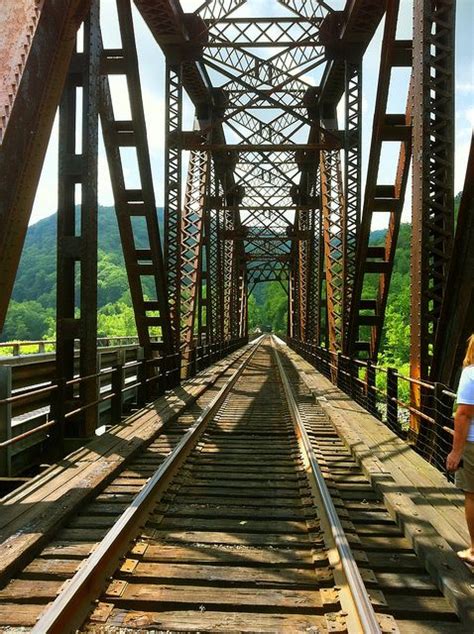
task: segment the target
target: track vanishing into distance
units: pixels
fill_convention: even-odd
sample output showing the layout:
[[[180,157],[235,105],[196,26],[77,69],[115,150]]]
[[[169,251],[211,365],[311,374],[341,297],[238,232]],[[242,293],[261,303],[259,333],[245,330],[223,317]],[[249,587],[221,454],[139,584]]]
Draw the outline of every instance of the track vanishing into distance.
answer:
[[[87,632],[178,631],[392,632],[421,633],[466,631],[368,482],[277,341],[266,336],[246,350],[203,395],[176,420],[170,424],[75,516],[59,528],[52,541],[0,589],[0,631],[66,632],[78,630]]]

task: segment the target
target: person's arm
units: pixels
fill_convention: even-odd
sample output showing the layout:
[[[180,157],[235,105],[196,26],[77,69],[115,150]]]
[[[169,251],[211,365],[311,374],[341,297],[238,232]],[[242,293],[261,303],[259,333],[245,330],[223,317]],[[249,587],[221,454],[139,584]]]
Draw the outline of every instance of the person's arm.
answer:
[[[474,417],[474,405],[463,404],[459,404],[457,408],[454,420],[454,432],[452,449],[447,458],[446,466],[449,471],[455,471],[458,469],[470,427],[471,421]]]

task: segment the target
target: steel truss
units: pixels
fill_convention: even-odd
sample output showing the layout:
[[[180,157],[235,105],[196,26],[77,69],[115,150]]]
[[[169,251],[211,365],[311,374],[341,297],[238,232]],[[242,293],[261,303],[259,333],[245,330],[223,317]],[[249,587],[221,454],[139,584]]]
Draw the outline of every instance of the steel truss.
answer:
[[[5,71],[0,97],[0,327],[4,321],[54,115],[63,89],[60,131],[60,206],[58,218],[58,375],[61,379],[57,416],[62,422],[73,407],[83,412],[83,424],[70,429],[83,436],[93,432],[97,398],[96,319],[97,195],[97,117],[100,113],[132,301],[150,382],[163,356],[170,359],[177,379],[178,357],[182,352],[186,376],[195,370],[196,349],[202,345],[224,350],[224,344],[247,337],[247,295],[260,282],[280,282],[288,291],[288,331],[292,339],[375,361],[380,344],[412,149],[417,158],[413,166],[412,314],[411,349],[412,377],[453,380],[455,357],[443,353],[443,331],[458,350],[472,311],[472,300],[460,302],[455,279],[470,298],[470,283],[458,262],[470,263],[465,236],[471,236],[472,194],[467,183],[462,201],[457,236],[461,246],[453,255],[453,59],[454,0],[414,0],[414,42],[396,39],[399,1],[349,0],[343,11],[334,10],[332,0],[278,0],[281,17],[245,17],[245,0],[207,0],[193,13],[184,13],[179,0],[133,0],[166,57],[164,258],[159,233],[130,0],[116,0],[122,41],[120,49],[102,50],[96,3],[86,25],[84,53],[73,53],[74,36],[92,5],[89,1],[4,0],[0,6],[0,55]],[[363,55],[385,14],[380,70],[365,193],[361,215],[361,72]],[[392,72],[398,67],[413,69],[406,111],[394,114],[387,107]],[[131,105],[130,121],[115,118],[108,77],[117,74],[125,76]],[[400,144],[396,175],[390,183],[380,180],[379,167],[384,143]],[[136,151],[140,187],[127,189],[121,155],[126,147]],[[389,214],[385,244],[377,248],[370,244],[372,221],[379,214]],[[67,381],[74,377],[74,339],[79,339],[81,348],[80,374],[88,377],[75,392]],[[82,87],[83,145],[75,147],[77,87]],[[194,130],[183,130],[184,92],[191,100],[198,123]],[[183,201],[182,150],[190,150],[190,161]],[[146,225],[147,244],[136,244],[135,224]],[[449,326],[450,302],[462,305],[456,313],[456,334]],[[416,409],[424,406],[423,393],[416,387],[412,390]],[[366,281],[376,275],[377,291],[369,298]],[[336,113],[341,98],[346,109],[340,130]],[[143,281],[152,282],[153,297],[145,297]],[[159,346],[152,340],[156,327],[163,337]],[[83,189],[79,215],[75,191]],[[413,420],[412,430],[418,432],[419,420]]]
[[[210,154],[205,150],[193,150],[190,157],[182,221],[180,271],[181,269],[181,317],[182,321],[181,334],[181,341],[185,375],[191,362],[196,322],[202,297],[202,273],[204,242],[205,208],[206,196],[210,171]]]
[[[356,265],[353,295],[349,313],[349,333],[347,350],[350,355],[376,360],[382,334],[383,323],[407,183],[411,156],[411,103],[413,96],[409,90],[406,113],[388,114],[388,100],[392,70],[398,67],[411,68],[411,41],[396,40],[396,31],[398,22],[399,2],[395,0],[388,6],[385,20],[373,130],[368,166],[364,204],[356,255],[353,261]],[[395,141],[400,143],[398,164],[394,184],[380,183],[379,169],[383,145]],[[370,246],[372,222],[376,215],[389,213],[388,227],[384,247]],[[364,295],[364,283],[373,275],[377,276],[377,289],[375,298]]]
[[[116,0],[122,48],[102,51],[101,121],[115,202],[115,206],[139,340],[147,359],[171,354],[176,348],[173,344],[164,268],[146,129],[130,0]],[[120,75],[126,78],[130,106],[131,118],[127,121],[116,120],[108,80],[110,75]],[[132,189],[126,186],[121,152],[122,147],[135,149],[137,173],[139,182],[138,188]],[[145,288],[150,288],[147,280],[151,281],[153,296],[147,298]],[[141,245],[137,238],[137,230],[146,237]],[[154,369],[150,363],[149,372],[153,375]],[[161,338],[160,342],[155,341],[157,336]]]
[[[181,271],[180,267],[181,255],[181,241],[180,237],[182,216],[181,211],[181,192],[182,154],[180,148],[173,140],[182,128],[183,91],[182,82],[182,64],[171,65],[167,60],[166,67],[166,82],[165,163],[164,183],[165,187],[164,206],[165,233],[166,237],[164,245],[167,276],[168,297],[173,333],[173,340],[175,347],[179,349],[180,337],[181,283]]]

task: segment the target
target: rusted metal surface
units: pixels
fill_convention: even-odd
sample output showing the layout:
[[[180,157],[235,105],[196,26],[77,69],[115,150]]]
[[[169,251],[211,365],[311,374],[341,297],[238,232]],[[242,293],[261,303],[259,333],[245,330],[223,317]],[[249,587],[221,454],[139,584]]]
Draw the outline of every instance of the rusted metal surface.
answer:
[[[98,407],[90,407],[78,418],[66,425],[65,418],[69,411],[96,401],[98,397],[97,368],[97,264],[98,238],[98,117],[100,86],[99,79],[100,52],[99,3],[93,0],[91,11],[84,25],[84,52],[74,52],[60,107],[59,128],[59,181],[58,200],[56,325],[57,329],[56,368],[59,388],[53,414],[58,422],[57,433],[61,438],[74,436],[91,437],[95,432],[98,419]],[[79,339],[80,359],[80,375],[90,378],[80,384],[79,394],[75,395],[74,386],[65,384],[74,378],[75,339]],[[77,120],[78,102],[82,93],[82,121]],[[77,144],[78,130],[82,130],[82,142]]]
[[[205,201],[210,171],[209,166],[210,157],[208,152],[204,150],[191,151],[188,171],[182,221],[180,266],[181,274],[181,314],[182,322],[181,337],[183,360],[186,367],[190,364],[194,331],[197,320],[202,289],[202,264],[204,240],[204,227]]]
[[[47,2],[6,0],[0,4],[0,65],[2,69],[0,88],[0,125],[1,135],[0,158],[0,258],[0,329],[4,323],[36,190],[47,146],[74,45],[74,37],[90,3],[86,0],[51,0]]]
[[[181,206],[182,156],[180,148],[171,142],[171,136],[179,132],[182,126],[183,93],[181,64],[171,65],[167,60],[166,67],[166,73],[165,152],[164,189],[164,212],[165,234],[164,249],[167,283],[168,299],[174,346],[178,349],[180,341],[181,282],[181,229],[182,213]]]
[[[411,287],[410,363],[412,377],[419,380],[430,375],[433,351],[447,278],[448,266],[452,253],[454,225],[454,16],[455,4],[453,0],[414,0],[413,72],[414,84],[413,125],[413,154],[415,158],[413,165]],[[422,392],[416,388],[413,397],[421,406]],[[417,433],[420,422],[412,418],[412,430]]]
[[[101,120],[115,203],[116,212],[139,340],[148,359],[171,353],[177,349],[173,344],[165,274],[150,159],[131,7],[129,0],[117,0],[117,11],[122,45],[122,49],[102,50]],[[108,78],[116,73],[126,77],[131,117],[129,121],[118,121],[115,116]],[[120,150],[124,147],[135,148],[136,154],[137,189],[131,189],[126,186],[122,156]],[[152,280],[153,296],[145,298],[146,279]],[[139,228],[145,236],[143,243],[137,242],[137,224],[140,220]],[[154,342],[153,335],[158,332],[161,336],[160,343]]]
[[[352,302],[348,304],[349,332],[346,349],[349,353],[362,358],[376,359],[381,339],[385,312],[407,182],[411,156],[411,104],[414,95],[409,91],[406,114],[388,114],[388,101],[392,70],[396,67],[411,67],[411,42],[395,39],[398,20],[399,4],[396,0],[388,6],[385,21],[372,137],[368,165],[363,212],[357,249],[354,261],[356,266]],[[380,183],[379,169],[383,147],[396,140],[400,142],[399,159],[394,183]],[[384,246],[379,248],[369,246],[372,224],[378,213],[389,213],[388,228]],[[378,285],[375,297],[363,297],[364,283],[372,275],[377,275]]]
[[[471,144],[465,179],[459,209],[454,240],[456,257],[451,259],[443,303],[439,319],[433,354],[430,379],[451,386],[456,385],[465,352],[468,337],[472,334],[474,326],[474,255],[472,246],[474,242],[474,137],[471,137]]]
[[[260,282],[279,282],[289,293],[288,331],[292,338],[374,361],[380,344],[413,143],[415,155],[413,184],[412,305],[411,361],[413,378],[439,376],[442,353],[438,322],[447,319],[446,288],[450,261],[453,271],[461,271],[452,256],[453,226],[453,32],[454,0],[414,0],[414,43],[396,38],[399,1],[349,0],[344,5],[327,0],[279,0],[281,16],[248,14],[245,0],[209,0],[188,14],[178,0],[133,0],[166,57],[164,256],[161,251],[130,0],[117,0],[122,48],[102,52],[101,117],[127,271],[139,337],[144,350],[143,370],[152,383],[161,358],[171,359],[177,377],[178,351],[183,350],[188,373],[198,368],[195,347],[218,348],[247,334],[247,295]],[[90,8],[88,0],[24,0],[20,3],[6,0],[0,8],[0,56],[4,69],[0,89],[0,223],[0,325],[4,320],[43,158],[78,27]],[[96,259],[94,170],[89,170],[84,207],[91,217],[81,233],[74,232],[74,184],[86,186],[77,164],[89,160],[63,146],[60,207],[69,211],[60,217],[58,329],[60,333],[59,365],[71,376],[73,339],[82,338],[86,376],[92,376],[97,314],[92,308],[74,316],[74,265],[82,262],[81,306],[93,306]],[[385,13],[380,72],[362,218],[360,214],[362,59]],[[413,67],[407,111],[395,115],[387,107],[393,69]],[[107,79],[112,73],[126,76],[132,113],[130,122],[115,119]],[[80,67],[85,54],[75,55],[63,104],[69,104],[69,123],[62,126],[62,139],[72,139],[74,123],[73,82],[87,70]],[[401,144],[395,178],[389,183],[378,180],[383,143]],[[136,148],[141,187],[127,190],[120,153],[122,147]],[[369,244],[372,221],[379,212],[389,215],[385,245],[376,248]],[[193,131],[183,129],[184,92],[190,97],[198,124]],[[81,386],[81,397],[91,404],[86,418],[93,415],[96,389],[93,380]],[[187,190],[182,201],[182,151],[192,151]],[[135,245],[134,219],[146,222],[148,244]],[[145,300],[141,278],[153,279],[156,296]],[[373,298],[364,293],[365,280],[375,275],[379,283]],[[84,136],[97,137],[95,114],[86,121]],[[420,385],[413,381],[413,398],[424,408]],[[336,108],[342,97],[346,113],[338,126]],[[162,330],[162,344],[152,342],[153,327]],[[59,407],[66,411],[73,396],[71,388]]]
[[[321,187],[321,198],[323,225],[326,291],[329,349],[333,351],[342,350],[344,334],[344,299],[347,280],[345,276],[345,267],[347,259],[347,219],[345,202],[342,184],[340,154],[338,150],[321,151],[320,169]]]

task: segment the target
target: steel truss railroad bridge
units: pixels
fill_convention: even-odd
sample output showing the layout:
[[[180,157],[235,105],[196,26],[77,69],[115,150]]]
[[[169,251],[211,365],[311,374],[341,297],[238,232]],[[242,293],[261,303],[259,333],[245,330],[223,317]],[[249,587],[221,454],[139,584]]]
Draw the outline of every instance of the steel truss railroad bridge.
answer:
[[[462,348],[473,327],[474,159],[472,148],[455,232],[453,201],[454,129],[454,0],[413,0],[413,40],[399,39],[400,0],[275,0],[270,17],[254,13],[271,4],[241,0],[206,0],[191,12],[178,0],[107,0],[117,11],[121,45],[112,49],[102,45],[99,0],[2,0],[0,10],[0,328],[4,321],[54,119],[59,106],[59,172],[56,378],[48,388],[58,435],[92,436],[97,424],[99,401],[97,355],[97,205],[99,132],[103,135],[142,357],[137,363],[143,403],[247,340],[247,297],[257,283],[277,280],[288,290],[288,342],[324,368],[334,380],[348,379],[361,398],[374,402],[368,390],[379,350],[401,216],[412,169],[411,324],[411,428],[416,438],[429,418],[432,383],[454,385]],[[160,238],[133,18],[137,8],[164,54],[166,66],[164,188],[164,236]],[[378,27],[384,25],[365,192],[361,186],[362,61]],[[410,76],[405,109],[392,113],[389,95],[399,68]],[[117,117],[111,85],[113,76],[123,77],[130,105],[130,116],[123,120]],[[388,146],[399,151],[392,181],[381,180],[379,163]],[[370,245],[371,225],[381,217],[388,219],[385,246]],[[137,185],[130,189],[124,164],[124,153],[134,152]],[[186,94],[196,110],[192,129],[183,128]],[[377,279],[377,294],[367,297],[365,282],[371,277]],[[144,280],[154,281],[155,297],[144,296]],[[146,229],[147,243],[136,243],[136,228]],[[190,155],[185,179],[183,153]],[[162,332],[159,342],[152,335],[156,327]],[[74,365],[79,341],[79,369]],[[343,118],[336,110],[343,103]]]

